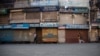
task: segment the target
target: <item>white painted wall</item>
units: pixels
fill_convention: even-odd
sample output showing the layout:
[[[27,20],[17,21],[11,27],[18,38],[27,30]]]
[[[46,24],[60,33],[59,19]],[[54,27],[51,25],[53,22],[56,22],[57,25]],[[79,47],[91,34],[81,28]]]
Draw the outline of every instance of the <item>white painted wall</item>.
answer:
[[[65,43],[65,30],[58,30],[58,42],[61,43]]]
[[[97,35],[97,29],[92,29],[91,34],[90,41],[97,41],[97,37],[98,33]]]
[[[60,22],[58,22],[62,25],[63,24],[86,24],[87,22],[87,18],[86,18],[81,14],[74,14],[74,18],[72,18],[72,14],[60,14]]]

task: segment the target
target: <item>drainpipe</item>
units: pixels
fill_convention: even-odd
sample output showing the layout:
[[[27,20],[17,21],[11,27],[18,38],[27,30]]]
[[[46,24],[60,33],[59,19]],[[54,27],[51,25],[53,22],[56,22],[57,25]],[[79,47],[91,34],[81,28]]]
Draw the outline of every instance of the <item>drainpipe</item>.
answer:
[[[75,24],[75,18],[74,20],[75,17],[73,13],[72,16],[73,24]]]
[[[90,41],[92,40],[90,40],[92,36],[91,35],[92,26],[91,21],[91,10],[90,12],[91,8],[90,6],[89,9],[89,15],[88,13],[89,17],[88,15],[89,23],[89,30],[88,34],[89,32],[88,38],[89,36],[88,40]]]

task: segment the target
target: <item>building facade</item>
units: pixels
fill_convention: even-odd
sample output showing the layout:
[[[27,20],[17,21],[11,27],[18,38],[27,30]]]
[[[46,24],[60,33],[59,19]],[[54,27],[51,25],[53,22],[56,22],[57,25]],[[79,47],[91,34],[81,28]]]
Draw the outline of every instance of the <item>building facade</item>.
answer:
[[[90,32],[90,38],[91,36],[90,41],[93,42],[99,42],[100,40],[100,26],[99,28],[100,24],[100,18],[99,13],[100,15],[99,8],[97,7],[99,4],[99,0],[90,0],[90,27],[91,25]]]
[[[3,9],[0,9],[0,37],[1,35],[0,40],[2,42],[34,42],[34,33],[38,34],[37,35],[37,42],[40,43],[78,43],[79,41],[79,40],[78,36],[82,37],[82,41],[83,40],[87,43],[93,39],[95,37],[90,37],[90,33],[92,34],[92,31],[90,32],[90,28],[92,28],[88,25],[90,25],[89,8],[90,8],[89,4],[89,0],[57,0],[15,0],[10,3],[10,6],[6,6],[10,8],[8,8],[0,6]]]

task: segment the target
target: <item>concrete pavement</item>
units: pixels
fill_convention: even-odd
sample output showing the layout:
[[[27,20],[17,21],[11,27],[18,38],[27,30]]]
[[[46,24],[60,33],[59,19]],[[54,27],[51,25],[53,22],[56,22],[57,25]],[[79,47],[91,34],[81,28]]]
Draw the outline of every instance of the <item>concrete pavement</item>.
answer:
[[[0,56],[100,56],[100,43],[92,43],[86,44],[87,43],[83,44],[4,44],[0,45]]]

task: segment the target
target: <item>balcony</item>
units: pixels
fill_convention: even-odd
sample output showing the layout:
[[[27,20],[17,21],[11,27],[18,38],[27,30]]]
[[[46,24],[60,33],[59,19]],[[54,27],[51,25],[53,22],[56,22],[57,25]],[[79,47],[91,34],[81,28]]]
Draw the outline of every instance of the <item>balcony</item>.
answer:
[[[10,23],[39,23],[40,21],[40,12],[23,12],[23,9],[19,9],[17,10],[11,10],[10,13]]]

